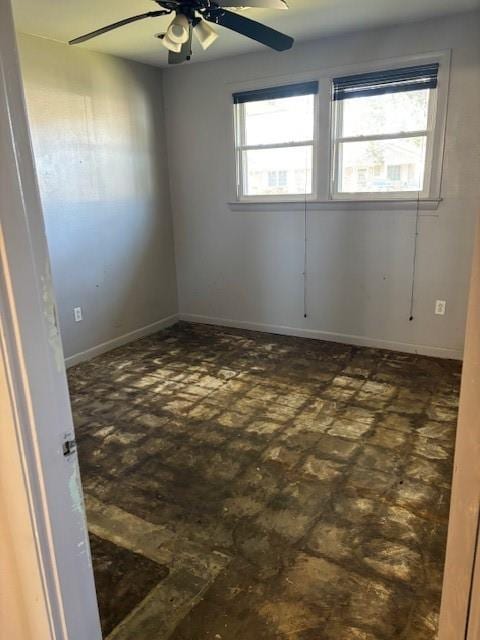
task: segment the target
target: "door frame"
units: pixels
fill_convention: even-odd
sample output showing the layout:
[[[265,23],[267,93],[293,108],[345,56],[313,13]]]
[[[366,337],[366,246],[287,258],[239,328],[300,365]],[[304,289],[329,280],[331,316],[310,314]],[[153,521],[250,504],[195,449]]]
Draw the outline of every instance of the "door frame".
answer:
[[[43,215],[35,172],[22,86],[10,0],[0,0],[0,367],[2,405],[7,415],[1,426],[10,448],[0,451],[1,476],[3,494],[0,507],[7,510],[8,517],[3,521],[0,542],[10,541],[6,554],[14,556],[12,576],[16,579],[16,585],[1,583],[0,599],[3,606],[11,598],[20,600],[26,597],[24,589],[32,572],[36,581],[36,607],[32,605],[28,615],[35,617],[38,624],[34,636],[20,630],[11,637],[20,640],[34,637],[40,640],[101,640],[101,634],[82,492],[76,453],[64,456],[64,439],[74,440],[74,431],[49,261]],[[21,480],[18,506],[10,498],[14,478]],[[20,506],[24,507],[22,530],[12,530],[20,515]],[[22,550],[31,560],[30,566],[21,563]]]
[[[438,640],[478,640],[480,631],[480,603],[476,600],[480,595],[480,558],[477,553],[480,512],[480,309],[480,218],[476,232],[471,278],[468,315],[456,442],[445,569]]]

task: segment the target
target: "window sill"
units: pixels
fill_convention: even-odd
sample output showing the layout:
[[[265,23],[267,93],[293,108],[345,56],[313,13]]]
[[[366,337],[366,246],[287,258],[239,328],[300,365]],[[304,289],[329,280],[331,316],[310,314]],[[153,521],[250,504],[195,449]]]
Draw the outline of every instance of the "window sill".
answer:
[[[418,205],[421,211],[436,211],[439,207],[443,199],[408,199],[375,199],[371,200],[349,199],[327,200],[307,200],[307,207],[308,211],[320,211],[325,210],[332,211],[336,210],[355,211],[398,211],[403,211],[416,210]],[[278,200],[267,200],[251,201],[234,201],[227,203],[232,211],[279,212],[286,212],[303,211],[305,208],[305,200],[286,201]]]

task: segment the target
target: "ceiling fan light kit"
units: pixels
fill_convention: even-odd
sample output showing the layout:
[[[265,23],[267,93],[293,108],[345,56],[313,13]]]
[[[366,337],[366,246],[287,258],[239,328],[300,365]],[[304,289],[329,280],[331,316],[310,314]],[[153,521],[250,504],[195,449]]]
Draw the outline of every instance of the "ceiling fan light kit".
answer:
[[[194,33],[203,49],[206,50],[218,39],[219,35],[213,26],[206,21],[201,18],[194,28]]]
[[[188,41],[189,35],[190,24],[186,15],[181,13],[177,13],[174,19],[169,26],[166,34],[170,40],[176,43],[183,44]]]
[[[286,0],[153,0],[163,9],[149,12],[121,20],[69,41],[72,45],[81,43],[123,26],[148,18],[154,18],[174,14],[174,18],[170,24],[165,34],[156,34],[163,46],[169,50],[169,64],[179,64],[191,59],[192,32],[196,36],[204,51],[215,42],[219,35],[211,23],[224,27],[254,40],[277,51],[284,51],[290,49],[294,42],[292,38],[256,21],[227,9],[259,8],[284,10],[288,8]]]
[[[182,43],[175,42],[171,39],[168,34],[157,34],[156,36],[161,42],[164,47],[169,51],[176,53],[180,53],[182,48]]]

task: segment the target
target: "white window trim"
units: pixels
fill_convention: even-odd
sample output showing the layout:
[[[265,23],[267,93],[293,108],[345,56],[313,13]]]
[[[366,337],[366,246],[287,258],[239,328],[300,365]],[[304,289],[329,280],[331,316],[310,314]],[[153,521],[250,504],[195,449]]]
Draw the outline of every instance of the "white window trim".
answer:
[[[231,196],[228,203],[234,211],[253,211],[258,204],[257,210],[274,211],[302,210],[306,201],[310,210],[335,210],[345,208],[349,210],[367,210],[371,204],[374,209],[410,210],[420,205],[420,210],[436,210],[442,201],[441,194],[445,137],[449,96],[451,49],[441,51],[366,62],[315,71],[264,78],[237,83],[226,83],[225,88],[225,98],[231,106],[231,97],[233,93],[244,90],[251,90],[315,80],[319,81],[319,93],[316,97],[316,115],[315,130],[317,151],[314,155],[313,170],[314,193],[310,196],[251,196],[240,198],[238,190],[238,174],[235,109],[231,109],[231,140],[236,142],[232,144],[231,187]],[[337,198],[333,197],[332,181],[333,157],[332,133],[335,122],[331,88],[334,77],[431,63],[439,62],[439,84],[437,89],[435,123],[430,152],[432,156],[429,191],[422,193],[415,192],[344,194]]]
[[[245,103],[234,105],[235,151],[236,179],[236,196],[235,201],[248,203],[257,202],[294,202],[307,200],[312,201],[317,198],[319,133],[318,93],[314,97],[314,135],[312,140],[295,141],[256,145],[246,145],[244,140],[245,130]],[[312,147],[312,192],[307,194],[281,194],[275,195],[271,194],[250,196],[244,193],[243,151],[293,148],[297,147]],[[253,88],[269,88],[275,85],[259,86]],[[295,84],[294,81],[288,84]]]

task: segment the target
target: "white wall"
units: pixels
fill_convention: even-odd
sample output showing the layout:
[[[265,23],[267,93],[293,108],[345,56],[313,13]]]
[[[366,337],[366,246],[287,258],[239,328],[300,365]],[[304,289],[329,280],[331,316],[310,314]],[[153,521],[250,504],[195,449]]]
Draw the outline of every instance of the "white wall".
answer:
[[[33,37],[20,35],[19,45],[32,138],[46,225],[64,349],[67,358],[107,342],[109,347],[126,334],[142,332],[143,328],[170,318],[177,310],[174,252],[165,139],[161,71],[155,68]],[[80,323],[74,322],[73,307],[82,306],[84,318]]]
[[[180,312],[186,318],[300,334],[459,358],[462,352],[475,211],[478,206],[480,175],[480,13],[474,13],[368,32],[360,32],[297,45],[291,52],[279,54],[268,51],[206,63],[196,63],[164,72],[166,114]],[[452,48],[452,69],[442,201],[438,211],[422,211],[418,250],[415,320],[409,323],[415,211],[351,211],[339,209],[309,212],[309,232],[308,319],[303,319],[303,215],[300,211],[266,212],[232,211],[227,203],[231,200],[232,110],[229,94],[232,84],[348,65],[447,49]],[[447,299],[447,314],[444,318],[433,314],[435,299]]]

